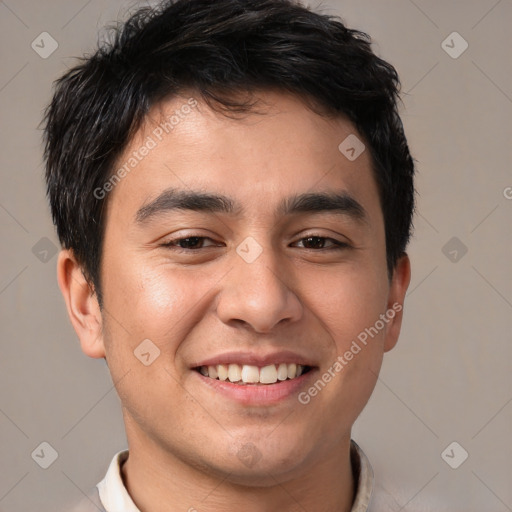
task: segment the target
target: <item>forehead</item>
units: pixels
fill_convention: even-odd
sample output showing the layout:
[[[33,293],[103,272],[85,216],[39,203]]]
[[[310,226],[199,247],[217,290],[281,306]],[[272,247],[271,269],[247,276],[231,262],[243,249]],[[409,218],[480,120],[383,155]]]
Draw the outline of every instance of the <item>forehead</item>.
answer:
[[[210,109],[197,93],[191,92],[160,103],[153,107],[117,163],[114,171],[125,168],[124,177],[117,182],[111,193],[110,201],[116,210],[120,202],[124,210],[131,209],[130,216],[136,221],[137,212],[166,189],[197,190],[219,194],[236,199],[236,204],[242,205],[245,213],[253,208],[261,213],[268,212],[271,204],[276,205],[275,212],[284,213],[283,197],[319,191],[338,193],[343,192],[360,200],[370,212],[379,198],[369,155],[360,136],[347,117],[326,118],[312,111],[298,98],[289,94],[274,92],[261,92],[257,98],[256,110],[240,116],[225,115]]]

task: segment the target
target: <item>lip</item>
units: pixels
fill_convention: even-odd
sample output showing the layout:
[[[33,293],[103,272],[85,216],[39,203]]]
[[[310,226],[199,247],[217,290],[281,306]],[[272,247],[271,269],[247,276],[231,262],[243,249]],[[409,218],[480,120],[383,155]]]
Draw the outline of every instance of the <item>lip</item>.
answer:
[[[243,351],[227,352],[207,359],[201,360],[191,366],[191,368],[197,368],[201,366],[215,366],[221,364],[226,365],[230,364],[249,365],[263,367],[271,364],[290,363],[300,364],[304,366],[314,367],[317,366],[313,361],[293,351],[285,350],[287,351],[277,351],[266,353],[262,353]]]
[[[191,371],[198,379],[212,391],[238,403],[245,406],[254,405],[266,406],[273,405],[291,398],[296,398],[301,389],[306,388],[311,378],[313,378],[318,369],[314,367],[304,374],[296,378],[278,382],[273,384],[254,384],[242,385],[207,377],[194,370]]]

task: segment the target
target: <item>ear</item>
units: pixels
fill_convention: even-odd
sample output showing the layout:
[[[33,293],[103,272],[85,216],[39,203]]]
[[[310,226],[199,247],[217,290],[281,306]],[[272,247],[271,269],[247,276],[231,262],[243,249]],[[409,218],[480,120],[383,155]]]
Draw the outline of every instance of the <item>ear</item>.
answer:
[[[96,294],[86,280],[81,267],[70,250],[64,249],[59,253],[57,265],[57,276],[59,287],[66,303],[69,318],[80,341],[82,350],[85,354],[93,358],[105,358],[105,352],[103,338],[102,318]]]
[[[401,328],[403,315],[403,309],[405,297],[410,281],[411,276],[410,261],[407,254],[403,253],[396,263],[391,282],[388,298],[387,311],[395,311],[395,316],[389,322],[386,331],[386,335],[384,343],[384,352],[391,350],[396,344],[398,340]]]

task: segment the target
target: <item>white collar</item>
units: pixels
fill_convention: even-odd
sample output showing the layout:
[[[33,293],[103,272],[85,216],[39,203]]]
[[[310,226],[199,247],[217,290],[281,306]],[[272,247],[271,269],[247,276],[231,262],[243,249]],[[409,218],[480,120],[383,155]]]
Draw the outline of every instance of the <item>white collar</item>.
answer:
[[[372,495],[374,484],[374,476],[373,469],[367,457],[363,451],[355,441],[351,439],[350,451],[351,463],[353,468],[354,476],[358,475],[357,480],[356,495],[352,507],[351,512],[365,512],[369,511],[369,507]]]
[[[140,512],[133,502],[124,485],[121,474],[121,467],[128,457],[129,450],[124,450],[115,454],[103,480],[97,484],[99,494],[101,501],[107,512]],[[357,485],[355,499],[352,507],[351,512],[368,512],[374,483],[374,476],[372,467],[368,459],[362,450],[353,439],[351,441],[350,452],[351,462],[355,477],[357,474]]]
[[[140,512],[133,502],[123,482],[121,474],[121,467],[128,457],[129,449],[116,453],[112,460],[105,476],[103,480],[97,484],[99,494],[101,501],[107,512]]]

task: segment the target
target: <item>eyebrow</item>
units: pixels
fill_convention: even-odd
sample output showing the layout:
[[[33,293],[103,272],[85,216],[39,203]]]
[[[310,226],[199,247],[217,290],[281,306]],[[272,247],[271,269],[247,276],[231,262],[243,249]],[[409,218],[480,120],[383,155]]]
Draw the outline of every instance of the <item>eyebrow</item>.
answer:
[[[136,214],[136,222],[140,225],[160,215],[171,211],[184,210],[203,212],[212,214],[221,213],[235,216],[243,213],[244,208],[226,195],[170,188],[165,190],[153,200],[139,209]],[[345,190],[341,192],[324,192],[304,193],[291,196],[281,201],[276,210],[276,216],[287,216],[305,213],[325,213],[332,212],[352,219],[359,223],[369,224],[369,217],[363,206]]]

